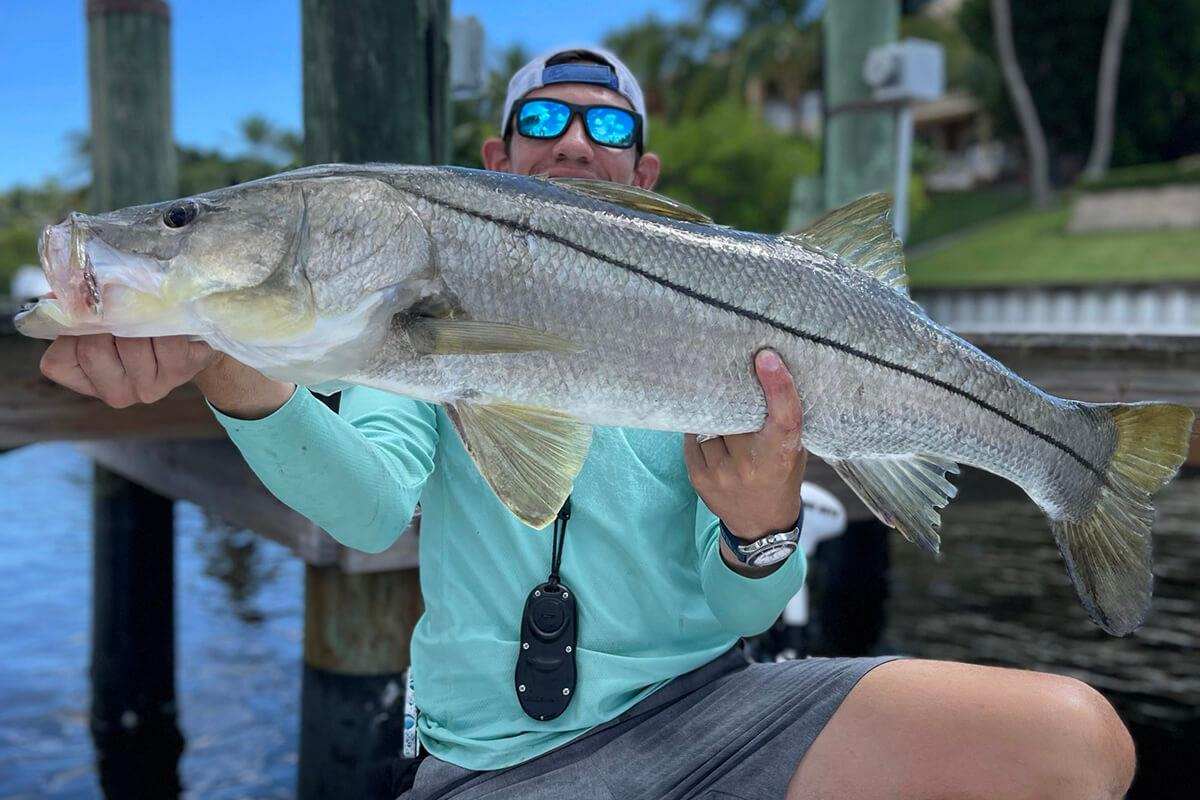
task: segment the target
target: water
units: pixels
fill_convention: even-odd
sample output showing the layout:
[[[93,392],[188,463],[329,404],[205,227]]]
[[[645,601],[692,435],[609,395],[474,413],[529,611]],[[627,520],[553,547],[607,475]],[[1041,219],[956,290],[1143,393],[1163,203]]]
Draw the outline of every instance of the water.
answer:
[[[294,796],[301,666],[303,566],[282,547],[242,532],[230,531],[189,503],[176,504],[176,607],[179,722],[187,743],[180,769],[187,797],[221,800]],[[99,798],[87,714],[91,580],[90,507],[91,463],[66,444],[36,445],[0,455],[0,615],[0,800]]]
[[[963,499],[947,509],[941,563],[895,539],[887,648],[923,656],[1045,669],[1081,677],[1105,691],[1131,725],[1139,745],[1139,778],[1131,797],[1188,797],[1191,766],[1200,760],[1200,656],[1200,474],[1181,479],[1162,493],[1156,536],[1157,587],[1154,613],[1145,627],[1128,639],[1109,638],[1089,623],[1073,594],[1041,513],[1005,483],[971,471],[960,480]],[[187,797],[214,800],[294,796],[301,665],[303,567],[282,547],[208,519],[193,504],[179,503],[176,510],[176,587],[179,721],[188,745],[180,767]],[[0,455],[0,724],[0,800],[99,798],[87,720],[90,593],[90,463],[67,444],[44,444]]]

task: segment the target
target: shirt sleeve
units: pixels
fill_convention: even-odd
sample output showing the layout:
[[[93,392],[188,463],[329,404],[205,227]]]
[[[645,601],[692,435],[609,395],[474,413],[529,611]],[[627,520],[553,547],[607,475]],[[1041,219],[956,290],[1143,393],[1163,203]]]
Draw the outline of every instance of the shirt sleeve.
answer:
[[[298,387],[290,399],[270,416],[255,420],[236,419],[209,406],[254,473],[277,498],[321,527],[343,545],[369,552],[383,551],[397,539],[409,523],[423,487],[434,466],[438,435],[435,406],[366,387],[353,387],[341,393],[340,412],[335,413],[303,387]]]
[[[772,625],[788,602],[802,587],[806,573],[806,560],[803,551],[798,549],[776,570],[767,576],[755,578],[743,576],[729,567],[720,553],[719,521],[701,500],[697,500],[695,534],[702,589],[712,613],[724,626],[742,636],[753,636],[766,630]]]

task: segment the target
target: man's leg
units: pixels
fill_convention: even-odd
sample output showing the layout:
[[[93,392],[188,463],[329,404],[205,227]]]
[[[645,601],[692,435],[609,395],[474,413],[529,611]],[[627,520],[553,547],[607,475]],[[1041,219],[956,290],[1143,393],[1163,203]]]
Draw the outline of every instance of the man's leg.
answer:
[[[972,800],[976,798],[1038,798],[1104,800],[1123,797],[1134,775],[1134,743],[1113,708],[1101,695],[1080,681],[1048,674],[937,661],[901,660],[878,666],[858,683],[802,759],[788,787],[787,800],[902,798]]]

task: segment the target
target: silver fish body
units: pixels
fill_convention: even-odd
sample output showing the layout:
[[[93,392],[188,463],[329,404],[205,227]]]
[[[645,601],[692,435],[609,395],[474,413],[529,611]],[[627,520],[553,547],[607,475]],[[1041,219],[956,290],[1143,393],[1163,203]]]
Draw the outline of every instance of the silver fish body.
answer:
[[[312,316],[314,324],[277,341],[230,324],[195,324],[190,332],[270,374],[312,384],[326,378],[370,386],[448,405],[484,475],[517,514],[534,525],[556,508],[574,473],[546,479],[509,463],[508,450],[555,451],[545,472],[569,472],[581,458],[578,431],[594,423],[719,435],[761,428],[767,408],[751,365],[755,351],[773,347],[790,368],[805,408],[804,445],[832,464],[879,517],[932,551],[938,549],[938,510],[955,494],[944,475],[967,463],[1018,483],[1046,512],[1083,601],[1099,624],[1125,634],[1143,620],[1150,599],[1150,494],[1172,477],[1182,461],[1192,420],[1191,410],[1163,404],[1101,405],[1065,400],[1043,392],[931,319],[901,291],[878,277],[901,263],[886,215],[872,221],[853,214],[807,236],[779,237],[726,229],[681,213],[665,216],[610,199],[621,192],[499,173],[437,167],[328,165],[256,181],[284,202],[276,226],[292,232],[268,277],[239,288],[227,277],[220,304],[210,299],[196,318],[234,320],[240,308],[252,319]],[[524,447],[525,428],[559,430]],[[479,346],[493,325],[503,346]],[[201,203],[237,205],[217,191]],[[541,409],[550,415],[531,419],[512,409]]]

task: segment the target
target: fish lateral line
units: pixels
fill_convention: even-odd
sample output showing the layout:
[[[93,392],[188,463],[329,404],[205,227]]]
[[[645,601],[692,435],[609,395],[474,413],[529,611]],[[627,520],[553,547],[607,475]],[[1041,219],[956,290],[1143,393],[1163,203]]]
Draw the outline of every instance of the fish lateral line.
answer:
[[[769,326],[817,345],[829,347],[873,364],[905,374],[968,400],[980,407],[1065,453],[1098,478],[1105,487],[1109,485],[1105,473],[1068,445],[1022,421],[1007,412],[952,384],[904,365],[892,362],[833,339],[801,330],[762,314],[707,295],[649,272],[635,265],[620,261],[554,233],[537,228],[529,224],[465,207],[406,188],[407,191],[431,204],[525,233],[536,235],[574,250],[581,254],[630,272],[697,301]]]

